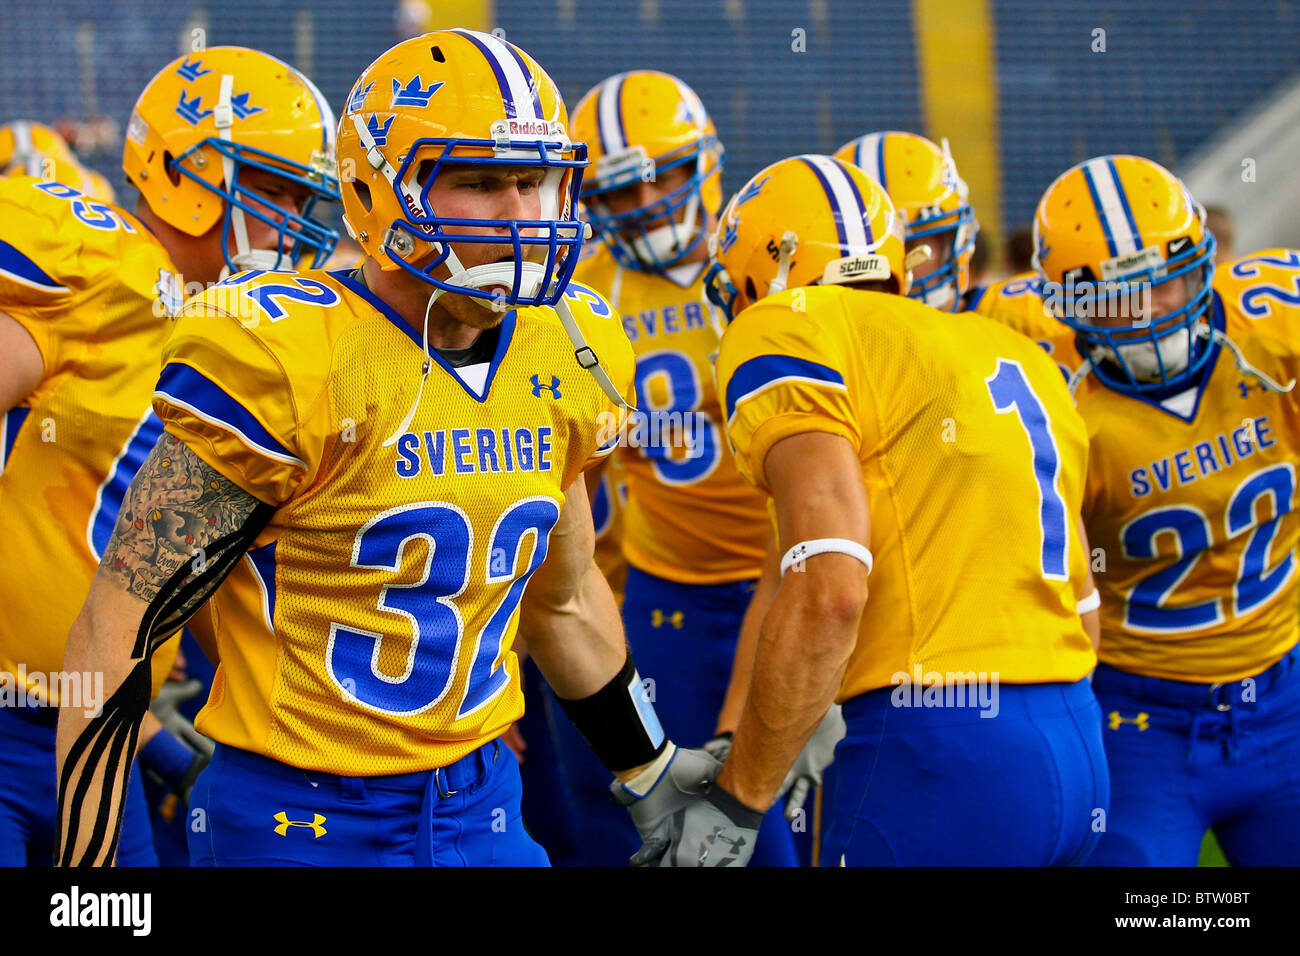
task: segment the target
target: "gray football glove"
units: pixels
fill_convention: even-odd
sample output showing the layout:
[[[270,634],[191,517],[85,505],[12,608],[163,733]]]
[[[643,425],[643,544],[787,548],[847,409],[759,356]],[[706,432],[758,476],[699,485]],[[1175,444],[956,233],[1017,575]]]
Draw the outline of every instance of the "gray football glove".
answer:
[[[702,745],[703,749],[721,763],[725,763],[733,742],[733,732],[725,732],[714,737]]]
[[[610,791],[616,803],[627,808],[644,843],[630,861],[631,866],[653,865],[667,853],[676,832],[673,822],[674,816],[700,800],[723,765],[706,751],[678,748],[670,743],[657,777],[645,784],[635,789],[616,780],[611,784]]]
[[[839,704],[832,704],[821,722],[800,753],[780,789],[777,798],[789,791],[783,813],[788,822],[795,820],[805,801],[812,785],[821,785],[824,770],[833,762],[835,748],[846,732],[846,727]]]

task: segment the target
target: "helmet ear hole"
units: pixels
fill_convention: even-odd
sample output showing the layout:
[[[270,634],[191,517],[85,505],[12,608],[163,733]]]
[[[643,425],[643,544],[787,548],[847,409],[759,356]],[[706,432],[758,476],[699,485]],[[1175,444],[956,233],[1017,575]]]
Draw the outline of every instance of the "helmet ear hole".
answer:
[[[180,185],[181,175],[179,171],[175,166],[175,159],[169,151],[164,151],[162,159],[163,167],[170,182],[175,187]]]
[[[358,180],[351,184],[355,191],[358,200],[366,212],[372,211],[373,201],[369,185]]]
[[[445,57],[440,48],[441,47],[434,45],[430,50],[431,55],[435,62],[441,63],[445,63]]]
[[[747,276],[745,282],[745,289],[747,298],[752,302],[750,303],[757,302],[759,298],[752,278]]]

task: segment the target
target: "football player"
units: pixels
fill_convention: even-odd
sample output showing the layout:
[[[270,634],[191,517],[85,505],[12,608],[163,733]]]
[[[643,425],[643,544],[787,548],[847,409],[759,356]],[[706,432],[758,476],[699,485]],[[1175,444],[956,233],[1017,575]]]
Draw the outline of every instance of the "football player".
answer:
[[[1090,825],[1108,803],[1098,706],[1085,677],[1097,661],[1084,618],[1093,600],[1079,516],[1087,454],[1086,435],[1061,378],[1043,352],[1021,336],[978,317],[963,323],[908,297],[903,224],[882,188],[859,169],[828,156],[788,158],[761,171],[730,201],[713,236],[712,292],[731,317],[716,364],[731,439],[742,474],[771,495],[779,527],[780,581],[763,625],[744,707],[724,769],[678,816],[644,832],[643,859],[660,854],[667,865],[735,865],[747,858],[756,824],[832,701],[841,701],[847,733],[836,749],[832,823],[823,841],[822,864],[1065,864],[1085,859],[1097,836]]]
[[[670,810],[678,776],[706,780],[718,765],[704,752],[677,751],[661,729],[626,650],[611,592],[592,559],[592,519],[581,472],[614,448],[619,435],[601,442],[601,413],[616,417],[632,393],[633,357],[617,317],[602,298],[565,288],[584,236],[572,212],[585,162],[582,145],[569,142],[566,110],[555,84],[526,52],[490,34],[454,29],[413,38],[391,48],[362,73],[347,99],[338,141],[345,223],[367,257],[354,271],[245,272],[189,301],[166,348],[153,402],[166,427],[132,484],[85,606],[69,637],[68,666],[103,669],[112,695],[102,718],[60,715],[62,861],[76,864],[110,859],[123,767],[146,697],[143,680],[153,636],[175,628],[220,584],[204,613],[220,659],[212,693],[195,726],[218,744],[192,795],[192,864],[544,864],[547,858],[520,823],[518,763],[497,739],[522,713],[518,663],[510,645],[517,628],[569,715],[622,782],[640,826]]]
[[[76,159],[66,141],[52,128],[34,121],[19,120],[0,125],[0,176],[28,176],[55,181],[74,188],[87,197],[112,203],[116,201],[114,189],[102,175],[81,165]]]
[[[629,644],[673,738],[701,745],[715,736],[717,722],[742,620],[761,569],[767,522],[762,496],[741,479],[721,430],[722,418],[711,370],[722,322],[705,296],[702,276],[708,264],[707,237],[722,206],[721,177],[724,149],[699,97],[683,80],[658,71],[638,70],[609,77],[587,93],[574,111],[575,136],[587,142],[592,166],[584,181],[582,199],[602,243],[576,270],[576,279],[607,298],[623,316],[623,326],[636,354],[637,413],[632,420],[628,443],[616,453],[628,483],[622,545],[628,566],[623,614]],[[626,861],[640,844],[625,814],[608,799],[608,776],[573,732],[561,726],[565,769],[584,821],[580,834],[584,863],[610,865]],[[754,862],[766,865],[796,865],[791,830],[777,812],[760,836]]]
[[[4,409],[0,470],[0,669],[27,686],[29,707],[0,708],[0,862],[51,861],[55,835],[55,704],[74,706],[51,676],[60,673],[67,637],[109,541],[127,487],[163,428],[149,406],[161,356],[185,282],[216,282],[223,270],[288,264],[305,251],[323,257],[334,241],[333,231],[310,217],[309,207],[318,198],[338,198],[329,159],[333,117],[309,80],[264,53],[222,46],[179,59],[162,68],[143,91],[129,121],[123,169],[141,193],[132,211],[98,200],[67,182],[21,176],[0,180],[0,409]],[[141,757],[184,792],[197,755],[150,719],[144,726]],[[151,862],[149,830],[137,779],[132,775],[119,863]],[[159,688],[177,648],[173,641],[154,660],[152,690]],[[41,131],[12,124],[7,135],[40,147]],[[134,515],[143,528],[161,520],[161,512]],[[150,680],[145,673],[139,690],[147,701]]]
[[[1204,212],[1178,179],[1154,161],[1115,154],[1085,161],[1060,176],[1043,195],[1035,217],[1037,260],[1044,294],[1087,358],[1072,384],[1092,444],[1083,515],[1098,561],[1102,639],[1094,687],[1105,717],[1104,735],[1112,779],[1112,807],[1092,864],[1195,865],[1204,832],[1211,826],[1233,864],[1300,864],[1300,675],[1296,674],[1298,629],[1296,555],[1300,526],[1295,510],[1296,455],[1300,448],[1300,393],[1293,388],[1300,365],[1300,252],[1270,249],[1215,268],[1215,239],[1206,228]]]

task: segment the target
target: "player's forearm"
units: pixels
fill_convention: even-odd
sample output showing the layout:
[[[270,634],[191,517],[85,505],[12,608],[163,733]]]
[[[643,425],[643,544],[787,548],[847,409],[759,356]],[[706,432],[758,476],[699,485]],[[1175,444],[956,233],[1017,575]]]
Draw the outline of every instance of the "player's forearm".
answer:
[[[855,560],[841,555],[823,555],[817,562],[839,562],[844,573],[820,581],[815,571],[787,574],[762,626],[747,700],[734,736],[732,750],[717,782],[748,806],[763,810],[770,806],[792,764],[828,710],[840,686],[847,661],[857,639],[858,623],[866,597],[865,574],[845,564]]]
[[[520,634],[526,638],[530,654],[558,696],[568,699],[579,699],[591,695],[607,684],[618,672],[626,660],[627,651],[621,622],[612,592],[593,560],[584,575],[581,584],[567,599],[557,602],[544,601],[526,602],[521,619]]]
[[[732,673],[718,718],[715,733],[734,732],[739,722],[749,690],[762,621],[771,605],[780,581],[779,562],[775,554],[775,541],[770,541],[762,575],[743,618],[733,662]]]
[[[139,727],[147,712],[151,682],[147,645],[137,649],[136,638],[146,607],[142,601],[113,587],[97,575],[88,598],[69,635],[63,666],[65,671],[102,675],[104,698],[90,707],[63,704],[60,710],[56,744],[59,788],[57,864],[63,865],[110,865],[115,854],[127,778],[139,741]]]

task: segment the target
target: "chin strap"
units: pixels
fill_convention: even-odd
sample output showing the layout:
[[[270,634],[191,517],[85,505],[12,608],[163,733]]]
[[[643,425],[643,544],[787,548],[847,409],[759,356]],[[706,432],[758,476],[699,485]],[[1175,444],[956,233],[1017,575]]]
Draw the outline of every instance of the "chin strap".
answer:
[[[1070,376],[1067,386],[1071,396],[1073,398],[1078,387],[1092,370],[1094,366],[1092,358],[1086,357],[1082,365]]]
[[[779,246],[778,270],[776,275],[770,284],[768,294],[772,295],[785,291],[792,262],[792,257],[798,246],[798,239],[797,234],[789,230],[785,230]]]
[[[636,407],[629,404],[616,388],[601,364],[597,355],[586,341],[579,326],[573,316],[565,297],[561,296],[553,307],[564,329],[575,349],[574,356],[581,367],[585,369],[593,376],[608,399],[620,410],[631,412],[636,411]]]
[[[218,277],[223,280],[233,273],[255,269],[271,271],[279,267],[282,256],[278,251],[250,249],[246,221],[243,209],[233,203],[235,185],[236,163],[233,155],[222,153],[222,164],[226,187],[231,196],[229,214],[235,241],[235,254],[231,255],[223,249],[229,261]],[[213,112],[214,123],[219,138],[233,147],[234,143],[231,132],[233,125],[233,110],[232,103],[234,76],[226,73],[221,79],[218,100]]]
[[[1249,375],[1258,379],[1264,387],[1279,394],[1288,393],[1296,386],[1296,380],[1292,379],[1284,386],[1280,385],[1248,362],[1236,344],[1227,334],[1217,329],[1211,329],[1208,333],[1198,330],[1198,337],[1208,337],[1227,349],[1232,353],[1236,368],[1244,375]]]
[[[435,301],[442,295],[444,290],[435,288],[430,296],[426,306],[422,328],[422,344],[423,361],[421,376],[416,395],[402,421],[394,432],[382,443],[382,447],[392,447],[409,428],[422,399],[423,388],[431,369],[432,361],[430,356],[427,336],[430,312]]]

